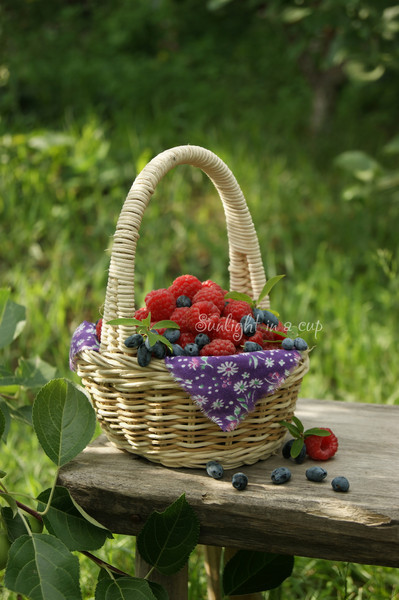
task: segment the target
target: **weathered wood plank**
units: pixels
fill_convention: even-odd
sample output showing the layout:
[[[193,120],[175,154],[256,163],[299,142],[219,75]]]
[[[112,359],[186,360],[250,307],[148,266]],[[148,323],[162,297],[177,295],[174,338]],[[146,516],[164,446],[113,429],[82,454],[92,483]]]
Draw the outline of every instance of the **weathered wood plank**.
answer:
[[[162,585],[168,594],[170,599],[187,600],[188,598],[188,565],[186,564],[178,573],[171,575],[163,575],[155,570],[151,574],[148,578],[149,581]],[[143,578],[146,576],[152,567],[147,563],[144,560],[138,552],[136,552],[135,567],[135,576]]]
[[[75,498],[91,514],[114,532],[135,535],[139,532],[145,520],[153,510],[163,510],[184,492],[188,501],[198,516],[201,524],[200,543],[204,544],[261,550],[328,559],[399,567],[399,488],[397,470],[399,451],[399,406],[388,406],[299,399],[296,414],[303,420],[305,427],[330,426],[339,438],[339,450],[335,457],[322,465],[328,470],[328,478],[320,484],[307,481],[304,473],[313,461],[297,465],[277,456],[240,469],[249,476],[249,484],[245,492],[238,492],[231,485],[231,472],[227,472],[222,480],[215,481],[202,470],[182,469],[169,469],[113,448],[102,435],[75,459],[61,469],[58,484],[68,487]],[[270,472],[279,465],[291,466],[292,478],[288,485],[274,486],[270,479]],[[350,481],[350,491],[345,494],[333,492],[330,483],[335,475],[345,475]]]

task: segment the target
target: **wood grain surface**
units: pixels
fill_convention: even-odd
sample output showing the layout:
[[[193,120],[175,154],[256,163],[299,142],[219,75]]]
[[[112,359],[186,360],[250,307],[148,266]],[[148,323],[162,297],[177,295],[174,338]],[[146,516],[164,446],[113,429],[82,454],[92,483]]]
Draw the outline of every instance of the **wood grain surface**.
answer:
[[[217,481],[209,477],[204,470],[167,468],[114,448],[103,434],[61,470],[58,483],[68,488],[75,499],[93,516],[115,533],[136,535],[151,512],[163,510],[183,493],[201,521],[200,543],[216,546],[224,546],[376,565],[399,566],[399,488],[398,469],[399,447],[399,406],[388,406],[320,400],[299,399],[296,413],[306,427],[329,426],[339,438],[339,449],[335,457],[324,463],[316,463],[307,459],[304,464],[298,465],[277,455],[251,466],[244,466],[239,469],[247,474],[250,483],[245,491],[239,493],[231,485],[232,471],[226,471],[222,480]],[[277,486],[271,483],[270,473],[277,466],[289,466],[293,475],[289,483]],[[305,478],[305,469],[314,464],[321,464],[329,473],[323,483],[312,483]],[[346,475],[351,485],[348,493],[334,493],[330,481],[337,475]]]

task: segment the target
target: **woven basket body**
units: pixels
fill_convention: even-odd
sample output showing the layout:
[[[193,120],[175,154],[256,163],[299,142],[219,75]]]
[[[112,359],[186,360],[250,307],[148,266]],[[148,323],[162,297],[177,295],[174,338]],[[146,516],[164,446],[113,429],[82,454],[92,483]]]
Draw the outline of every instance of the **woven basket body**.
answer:
[[[107,436],[117,447],[169,467],[202,467],[210,460],[219,460],[226,469],[264,460],[279,450],[286,431],[278,422],[292,418],[302,379],[309,366],[308,354],[304,352],[302,361],[277,392],[259,400],[254,411],[233,431],[224,432],[204,415],[187,393],[175,382],[162,360],[153,358],[149,366],[143,369],[137,363],[135,350],[126,348],[123,341],[135,331],[133,327],[108,325],[107,321],[118,318],[131,318],[135,312],[134,282],[136,246],[143,214],[157,185],[167,172],[177,165],[186,164],[202,169],[212,181],[219,194],[225,212],[229,252],[230,289],[257,297],[266,281],[255,229],[244,197],[231,171],[215,154],[198,146],[180,146],[163,152],[150,161],[134,181],[120,213],[113,242],[104,309],[100,352],[85,350],[80,352],[77,361],[77,372],[90,395],[100,424]],[[265,309],[269,306],[267,297],[262,304]]]

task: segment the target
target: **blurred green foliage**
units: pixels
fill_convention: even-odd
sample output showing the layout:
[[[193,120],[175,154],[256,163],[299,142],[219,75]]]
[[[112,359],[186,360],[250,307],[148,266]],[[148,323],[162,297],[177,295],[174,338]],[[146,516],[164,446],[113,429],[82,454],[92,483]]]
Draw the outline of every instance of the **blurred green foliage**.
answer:
[[[21,357],[39,356],[56,367],[62,376],[75,377],[68,370],[69,337],[82,319],[97,320],[103,305],[112,237],[121,206],[135,176],[153,155],[171,146],[189,143],[203,145],[218,154],[233,171],[246,197],[259,238],[267,277],[286,272],[287,277],[272,293],[272,305],[286,321],[322,322],[323,329],[316,339],[310,330],[305,337],[314,345],[310,372],[303,381],[302,396],[399,404],[397,357],[393,350],[399,336],[399,264],[398,139],[397,108],[399,104],[398,53],[399,7],[388,0],[283,1],[199,0],[51,0],[1,0],[0,13],[0,274],[2,286],[11,288],[13,299],[27,308],[27,327],[4,359],[12,372]],[[191,167],[180,167],[167,175],[158,187],[142,222],[136,260],[136,297],[139,305],[148,289],[167,285],[185,271],[228,285],[227,242],[222,208],[212,185],[204,175]],[[397,573],[382,569],[351,566],[343,576],[339,566],[318,562],[318,600],[334,598],[391,600],[398,592]],[[304,577],[291,578],[289,592],[291,598],[314,598],[314,561],[302,560]],[[191,583],[192,600],[204,595],[204,581],[197,573]],[[10,438],[24,454],[24,443],[11,431]]]

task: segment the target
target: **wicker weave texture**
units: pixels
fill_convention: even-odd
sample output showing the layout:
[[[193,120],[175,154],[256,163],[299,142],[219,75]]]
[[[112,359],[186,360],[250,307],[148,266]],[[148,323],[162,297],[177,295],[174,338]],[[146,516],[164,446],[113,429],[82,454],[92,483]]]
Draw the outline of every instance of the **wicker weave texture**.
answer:
[[[163,152],[150,161],[136,178],[127,196],[119,217],[113,243],[104,308],[102,335],[100,353],[85,350],[80,353],[77,363],[77,371],[90,395],[100,424],[110,440],[118,447],[169,467],[203,467],[208,460],[219,460],[225,468],[236,468],[244,464],[252,464],[277,452],[285,434],[285,430],[278,422],[292,418],[302,379],[309,367],[309,356],[304,352],[302,362],[276,393],[261,399],[253,412],[232,432],[223,432],[203,414],[190,397],[173,379],[162,360],[153,359],[146,369],[137,364],[135,352],[124,345],[124,340],[134,332],[134,328],[120,325],[116,327],[106,324],[109,319],[133,317],[135,309],[134,279],[136,247],[143,214],[156,187],[163,177],[177,165],[187,164],[202,169],[213,183],[221,199],[225,214],[229,249],[229,265],[230,289],[257,297],[265,284],[266,279],[255,228],[243,194],[234,176],[222,160],[209,150],[192,145],[176,147]],[[266,297],[263,302],[264,309],[270,305]]]

